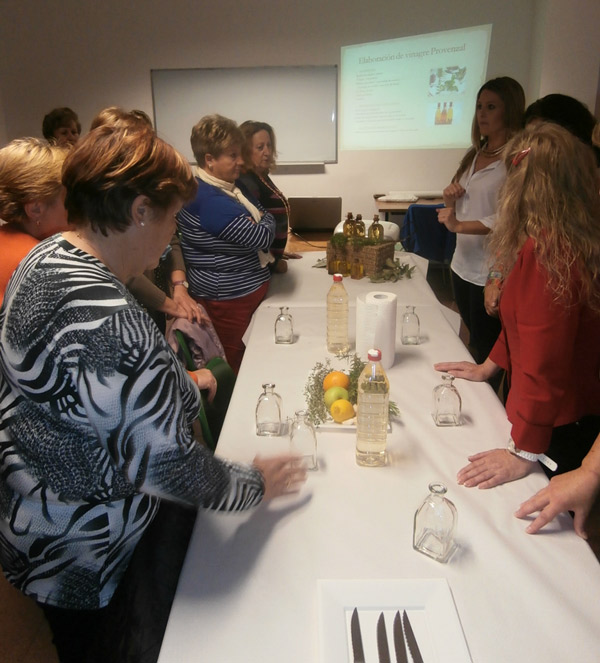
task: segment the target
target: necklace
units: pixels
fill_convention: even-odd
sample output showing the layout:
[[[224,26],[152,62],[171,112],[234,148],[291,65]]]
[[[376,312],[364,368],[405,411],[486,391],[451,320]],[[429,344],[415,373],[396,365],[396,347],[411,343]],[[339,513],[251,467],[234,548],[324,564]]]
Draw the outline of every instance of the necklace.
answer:
[[[506,142],[499,147],[493,150],[488,149],[487,146],[487,141],[482,148],[480,150],[482,155],[488,157],[492,157],[496,156],[502,152],[507,143],[508,142]]]
[[[288,223],[290,216],[290,207],[288,202],[286,198],[280,190],[270,180],[265,178],[257,172],[256,174],[260,180],[275,196],[281,200],[284,206],[286,212]]]

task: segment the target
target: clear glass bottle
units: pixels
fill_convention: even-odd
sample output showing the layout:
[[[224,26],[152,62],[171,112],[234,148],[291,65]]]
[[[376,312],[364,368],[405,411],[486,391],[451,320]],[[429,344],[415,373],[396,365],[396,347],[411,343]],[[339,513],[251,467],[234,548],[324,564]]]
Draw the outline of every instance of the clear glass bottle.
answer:
[[[327,348],[328,352],[338,355],[346,353],[349,349],[348,330],[348,297],[343,284],[343,279],[341,274],[335,274],[333,277],[333,283],[327,295]]]
[[[372,467],[386,465],[386,450],[389,413],[389,382],[381,364],[381,350],[371,348],[368,352],[368,362],[358,380],[357,421],[356,463],[360,465]]]
[[[291,452],[302,456],[304,467],[308,470],[318,470],[317,453],[317,442],[315,430],[308,418],[308,412],[305,410],[297,410],[289,430],[291,450]]]
[[[401,338],[402,344],[409,345],[415,345],[420,343],[420,322],[415,310],[415,306],[407,306],[403,315],[402,322]]]
[[[355,223],[352,212],[349,212],[343,225],[343,233],[346,237],[350,238],[354,237],[355,231]]]
[[[460,395],[457,389],[453,383],[454,376],[447,374],[442,374],[442,383],[436,386],[433,391],[433,419],[437,426],[457,426],[461,424],[461,409],[462,403]]]
[[[455,505],[445,497],[447,490],[442,483],[435,482],[429,485],[429,494],[414,515],[413,548],[418,551],[440,562],[446,562],[453,553],[455,546],[454,535],[457,522],[457,511]]]
[[[357,214],[355,221],[354,232],[354,236],[364,238],[365,236],[365,225],[362,219],[362,214]]]
[[[282,424],[282,401],[280,395],[274,391],[275,385],[271,383],[262,384],[263,391],[258,400],[255,413],[256,427],[256,434],[262,436],[276,436],[280,435]]]
[[[288,307],[280,307],[280,314],[277,316],[274,327],[275,344],[292,344],[294,341],[293,320]]]
[[[372,223],[369,227],[368,232],[368,238],[380,243],[384,238],[384,229],[379,220],[379,214],[374,214]]]

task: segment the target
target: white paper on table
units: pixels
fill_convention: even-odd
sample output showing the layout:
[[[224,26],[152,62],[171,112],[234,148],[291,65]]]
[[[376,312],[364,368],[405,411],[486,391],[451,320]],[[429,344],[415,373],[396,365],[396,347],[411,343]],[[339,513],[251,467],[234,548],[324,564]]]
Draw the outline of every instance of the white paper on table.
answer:
[[[394,293],[374,291],[369,293],[358,295],[356,305],[356,352],[362,359],[366,360],[368,350],[372,348],[380,349],[382,354],[381,364],[384,369],[390,368],[394,363],[395,358],[397,297]]]

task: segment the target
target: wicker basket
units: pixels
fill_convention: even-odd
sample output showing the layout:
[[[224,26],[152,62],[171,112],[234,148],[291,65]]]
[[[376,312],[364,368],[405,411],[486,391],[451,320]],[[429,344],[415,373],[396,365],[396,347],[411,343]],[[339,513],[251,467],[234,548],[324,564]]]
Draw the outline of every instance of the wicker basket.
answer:
[[[353,246],[350,242],[344,247],[335,246],[329,241],[327,245],[327,257],[328,273],[334,274],[340,261],[346,261],[350,267],[357,256],[363,265],[364,275],[368,277],[376,274],[382,270],[385,263],[388,258],[394,259],[394,251],[395,241],[388,240],[374,245],[369,245],[358,247]]]

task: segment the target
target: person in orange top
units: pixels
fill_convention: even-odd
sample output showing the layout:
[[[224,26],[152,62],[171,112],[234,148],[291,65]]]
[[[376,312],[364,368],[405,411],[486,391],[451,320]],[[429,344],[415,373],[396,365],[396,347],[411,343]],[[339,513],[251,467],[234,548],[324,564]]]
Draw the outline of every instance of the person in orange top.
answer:
[[[36,138],[21,138],[13,141],[0,150],[0,219],[4,222],[0,227],[0,305],[3,299],[6,287],[11,276],[23,257],[41,240],[67,228],[67,215],[64,205],[64,188],[61,182],[62,165],[68,150]]]

